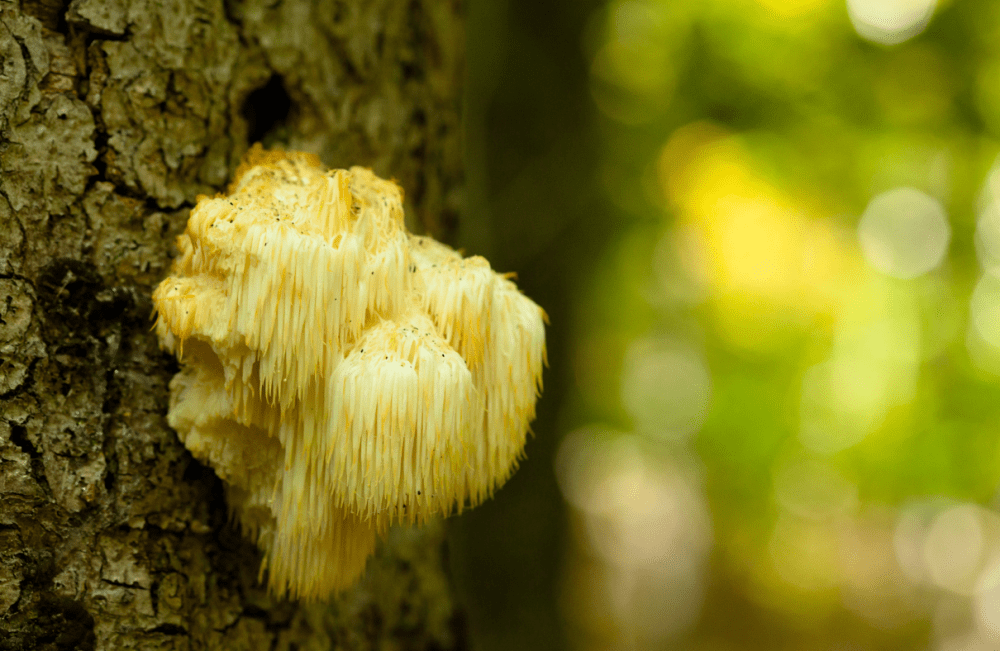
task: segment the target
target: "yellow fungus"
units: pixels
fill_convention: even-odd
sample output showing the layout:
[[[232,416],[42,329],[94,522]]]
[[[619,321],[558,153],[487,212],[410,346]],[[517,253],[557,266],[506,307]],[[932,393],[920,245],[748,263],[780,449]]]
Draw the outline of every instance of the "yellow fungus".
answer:
[[[535,410],[545,355],[544,312],[480,257],[467,258],[433,239],[411,235],[403,225],[402,190],[365,169],[324,170],[314,156],[253,148],[239,169],[228,196],[201,197],[181,237],[171,275],[153,293],[160,344],[180,358],[182,369],[172,381],[168,421],[194,456],[212,466],[226,484],[228,502],[244,531],[264,550],[269,588],[279,596],[320,600],[352,584],[362,573],[379,535],[392,523],[418,524],[429,517],[449,514],[487,499],[513,473]]]

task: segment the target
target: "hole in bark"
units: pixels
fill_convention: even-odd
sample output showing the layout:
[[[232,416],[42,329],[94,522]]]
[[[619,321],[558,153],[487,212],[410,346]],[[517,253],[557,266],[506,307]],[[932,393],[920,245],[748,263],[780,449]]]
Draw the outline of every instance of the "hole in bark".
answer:
[[[10,427],[10,441],[33,459],[40,458],[40,454],[28,438],[25,427],[11,422]]]
[[[248,132],[248,143],[252,144],[264,140],[266,136],[277,128],[283,125],[288,118],[292,107],[292,100],[285,89],[283,80],[280,75],[273,75],[266,84],[250,93],[244,104],[242,113],[247,122]]]

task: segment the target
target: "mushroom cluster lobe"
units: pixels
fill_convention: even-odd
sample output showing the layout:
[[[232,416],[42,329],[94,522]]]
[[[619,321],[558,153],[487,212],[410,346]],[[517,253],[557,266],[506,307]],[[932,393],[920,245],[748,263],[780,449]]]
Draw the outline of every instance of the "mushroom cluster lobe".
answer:
[[[227,196],[201,197],[177,243],[179,251],[170,275],[154,292],[155,329],[162,346],[179,357],[182,370],[172,379],[168,420],[193,455],[211,466],[225,483],[228,503],[243,529],[263,550],[270,590],[281,597],[322,599],[358,580],[380,534],[392,523],[418,524],[429,517],[446,516],[487,499],[516,469],[535,410],[545,355],[544,312],[480,257],[465,257],[434,239],[412,235],[404,226],[401,189],[366,169],[324,170],[315,156],[253,148],[239,168]]]

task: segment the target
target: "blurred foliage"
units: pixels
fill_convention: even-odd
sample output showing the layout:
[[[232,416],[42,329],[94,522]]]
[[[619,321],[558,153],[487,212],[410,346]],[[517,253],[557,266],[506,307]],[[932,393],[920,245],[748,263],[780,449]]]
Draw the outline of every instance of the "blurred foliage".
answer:
[[[1000,643],[1000,521],[994,509],[1000,471],[1000,175],[1000,4],[978,0],[657,0],[519,2],[471,4],[469,122],[470,201],[463,236],[468,247],[521,274],[520,285],[550,312],[552,365],[528,462],[492,506],[455,526],[460,571],[479,648],[615,649],[993,649]],[[496,527],[523,527],[528,531],[507,540],[518,551],[496,549]]]

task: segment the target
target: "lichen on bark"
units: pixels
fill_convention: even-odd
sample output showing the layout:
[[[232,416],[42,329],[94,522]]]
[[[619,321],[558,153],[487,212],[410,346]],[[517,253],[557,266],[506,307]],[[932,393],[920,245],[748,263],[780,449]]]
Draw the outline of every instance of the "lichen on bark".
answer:
[[[168,269],[173,244],[197,195],[221,191],[253,135],[268,143],[317,153],[327,166],[367,165],[405,187],[410,226],[448,239],[458,210],[462,182],[458,114],[463,57],[462,6],[433,0],[312,1],[126,0],[0,0],[0,649],[192,649],[455,648],[463,646],[463,627],[447,581],[442,525],[393,531],[360,584],[330,604],[307,607],[270,598],[256,579],[260,554],[230,526],[218,478],[191,458],[165,423],[167,384],[176,367],[150,333],[150,291]],[[265,115],[269,93],[283,95],[286,111]]]

